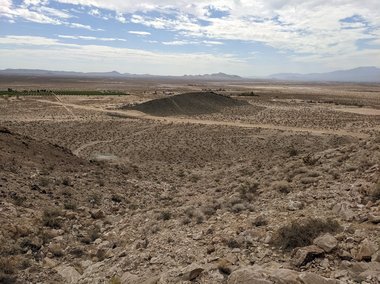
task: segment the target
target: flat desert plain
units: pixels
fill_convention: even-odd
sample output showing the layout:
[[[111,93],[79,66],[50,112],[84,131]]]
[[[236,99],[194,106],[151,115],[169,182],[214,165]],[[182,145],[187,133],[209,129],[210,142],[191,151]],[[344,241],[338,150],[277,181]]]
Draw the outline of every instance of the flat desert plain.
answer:
[[[251,81],[218,82],[165,80],[133,80],[1,77],[0,90],[13,90],[0,98],[0,283],[7,283],[342,283],[380,283],[380,84],[330,84]],[[113,91],[100,95],[80,95],[80,91]],[[62,91],[76,91],[74,95],[63,95]],[[23,90],[48,90],[49,91],[28,93]]]

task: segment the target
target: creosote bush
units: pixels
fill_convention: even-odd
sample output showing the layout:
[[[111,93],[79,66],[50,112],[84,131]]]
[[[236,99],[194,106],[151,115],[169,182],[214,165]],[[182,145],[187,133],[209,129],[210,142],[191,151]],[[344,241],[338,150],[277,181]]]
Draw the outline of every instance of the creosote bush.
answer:
[[[45,209],[43,212],[42,219],[43,225],[49,227],[57,229],[61,228],[62,224],[61,215],[61,211],[57,209],[53,208],[48,208],[50,209]]]
[[[158,217],[162,220],[166,221],[171,219],[172,215],[170,211],[163,211],[160,213],[160,217]]]
[[[375,201],[379,200],[380,198],[380,181],[376,183],[370,193],[371,198]]]
[[[287,194],[290,193],[291,189],[291,186],[288,182],[284,181],[278,181],[280,182],[275,182],[273,185],[273,189],[281,193]]]
[[[309,218],[301,220],[296,220],[289,224],[280,228],[273,239],[272,243],[276,246],[284,250],[291,250],[297,247],[302,247],[310,245],[314,239],[323,233],[331,233],[336,232],[341,229],[339,223],[335,220],[330,219],[324,220],[313,218]]]

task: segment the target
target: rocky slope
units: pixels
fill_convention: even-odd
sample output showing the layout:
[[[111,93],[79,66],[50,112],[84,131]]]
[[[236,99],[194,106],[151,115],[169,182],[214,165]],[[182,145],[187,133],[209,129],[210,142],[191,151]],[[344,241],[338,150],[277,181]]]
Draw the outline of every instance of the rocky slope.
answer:
[[[375,136],[367,140],[339,139],[335,144],[331,141],[319,149],[310,142],[310,148],[304,148],[295,141],[306,141],[311,138],[287,137],[297,148],[280,146],[268,160],[258,147],[252,154],[248,148],[237,156],[243,146],[219,143],[220,149],[201,148],[209,143],[206,138],[199,146],[194,145],[198,155],[174,150],[167,153],[148,144],[137,152],[146,162],[140,161],[138,166],[132,161],[92,161],[76,157],[68,150],[45,141],[33,139],[2,128],[0,132],[0,191],[1,195],[0,220],[2,225],[0,231],[0,282],[7,283],[334,283],[378,283],[380,279],[379,231],[380,215],[380,188],[379,181],[380,141]],[[228,150],[239,159],[228,164],[229,154],[217,158],[216,154]],[[197,128],[189,128],[187,132],[197,142]],[[186,163],[199,164],[199,168],[189,172]],[[274,138],[268,135],[263,145],[276,149],[269,141]],[[168,174],[174,163],[177,167],[175,176]],[[151,151],[151,158],[143,153],[144,149]],[[154,126],[154,133],[162,133]]]

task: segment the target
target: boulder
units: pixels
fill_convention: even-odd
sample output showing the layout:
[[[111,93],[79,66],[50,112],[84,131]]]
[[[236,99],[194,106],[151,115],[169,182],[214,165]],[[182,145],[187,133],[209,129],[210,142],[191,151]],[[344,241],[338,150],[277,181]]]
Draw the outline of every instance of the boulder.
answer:
[[[311,245],[311,246],[304,247],[297,249],[296,253],[295,254],[293,262],[295,266],[300,267],[305,265],[316,258],[317,257],[321,256],[324,254],[324,250],[315,245]]]
[[[271,280],[272,280],[277,284],[299,284],[300,282],[298,279],[298,272],[292,270],[286,269],[277,269],[272,272],[270,276]]]
[[[347,221],[351,221],[353,220],[355,215],[353,211],[350,207],[350,204],[346,203],[341,203],[335,205],[332,210],[334,213],[340,216],[345,220]]]
[[[231,273],[229,277],[228,276],[227,284],[270,284],[274,282],[265,279],[264,275],[255,269],[253,268],[242,268]]]
[[[78,283],[79,280],[81,276],[78,271],[74,268],[70,266],[62,265],[59,266],[55,268],[55,269],[60,276],[65,279],[65,283],[69,284],[73,283],[72,284]]]
[[[326,252],[328,253],[335,249],[337,247],[338,243],[337,239],[333,236],[330,234],[328,233],[324,235],[317,238],[313,241],[314,244],[321,248]]]
[[[328,279],[314,273],[306,272],[302,272],[304,273],[300,273],[299,278],[300,282],[304,284],[337,284],[341,283],[340,281],[333,279]]]
[[[361,261],[371,261],[372,255],[374,255],[378,249],[378,246],[374,243],[367,239],[364,239],[361,243],[359,247],[359,249],[355,257],[356,260]]]

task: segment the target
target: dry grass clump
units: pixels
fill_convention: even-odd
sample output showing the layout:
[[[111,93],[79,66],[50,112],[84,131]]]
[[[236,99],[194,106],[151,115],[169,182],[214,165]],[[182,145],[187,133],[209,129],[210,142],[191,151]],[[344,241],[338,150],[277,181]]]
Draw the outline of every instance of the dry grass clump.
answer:
[[[72,200],[66,200],[64,203],[64,209],[69,210],[73,210],[74,212],[77,208],[77,204]]]
[[[164,211],[162,211],[159,216],[159,219],[166,221],[171,219],[172,217],[172,213],[170,211],[166,210]]]
[[[250,181],[246,181],[238,187],[238,190],[240,194],[240,196],[242,200],[253,201],[254,197],[256,196],[259,185],[259,183]]]
[[[276,191],[280,192],[281,193],[287,194],[291,192],[291,186],[289,182],[285,181],[279,181],[274,183],[273,182],[272,188]]]
[[[309,218],[301,220],[295,220],[291,223],[280,228],[277,232],[272,242],[275,246],[279,247],[284,250],[289,250],[293,249],[297,247],[302,247],[310,245],[314,239],[323,233],[332,233],[338,231],[340,227],[339,223],[335,220],[330,219],[324,220],[313,218]]]
[[[0,258],[0,283],[8,284],[15,283],[16,283],[16,277],[13,275],[16,273],[17,263],[12,259],[1,257]]]
[[[57,229],[61,228],[62,224],[62,216],[61,218],[62,213],[61,211],[55,208],[48,208],[50,209],[46,209],[43,211],[42,220],[43,225],[49,227],[56,229]]]

